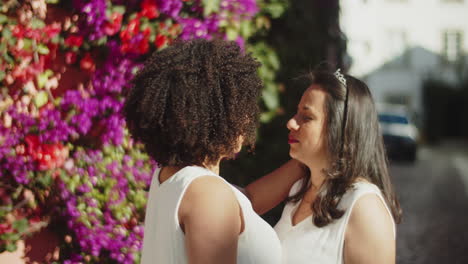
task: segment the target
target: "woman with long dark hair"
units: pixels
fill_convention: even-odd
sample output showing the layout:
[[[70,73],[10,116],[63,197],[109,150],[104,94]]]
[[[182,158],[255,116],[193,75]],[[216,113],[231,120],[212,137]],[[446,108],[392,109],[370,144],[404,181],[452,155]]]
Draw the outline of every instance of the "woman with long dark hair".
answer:
[[[304,263],[338,264],[395,263],[395,222],[400,223],[401,211],[393,189],[388,170],[387,160],[374,103],[369,89],[365,83],[351,76],[341,74],[339,70],[335,72],[315,71],[310,74],[310,84],[304,93],[298,106],[297,113],[288,121],[290,156],[294,159],[272,173],[247,186],[246,191],[250,198],[256,211],[261,214],[272,208],[285,198],[288,202],[285,207],[281,218],[275,227],[282,244],[283,254],[283,263],[306,264]]]

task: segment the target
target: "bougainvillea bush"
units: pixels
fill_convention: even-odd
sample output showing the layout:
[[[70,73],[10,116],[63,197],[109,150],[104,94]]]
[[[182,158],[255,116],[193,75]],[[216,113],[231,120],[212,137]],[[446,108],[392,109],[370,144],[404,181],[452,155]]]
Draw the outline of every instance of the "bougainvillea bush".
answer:
[[[253,53],[264,65],[259,71],[266,84],[263,94],[263,121],[269,121],[279,107],[277,88],[274,82],[275,71],[280,67],[275,53],[262,41],[262,37],[269,27],[269,18],[280,16],[285,6],[284,1],[226,0],[33,0],[20,1],[4,0],[0,5],[0,251],[15,251],[17,242],[46,227],[55,232],[61,242],[57,263],[138,263],[144,227],[143,223],[148,187],[157,164],[146,155],[141,144],[132,140],[128,134],[121,111],[125,94],[129,87],[129,81],[152,51],[165,48],[177,39],[187,40],[195,38],[218,38],[236,41],[242,49]]]

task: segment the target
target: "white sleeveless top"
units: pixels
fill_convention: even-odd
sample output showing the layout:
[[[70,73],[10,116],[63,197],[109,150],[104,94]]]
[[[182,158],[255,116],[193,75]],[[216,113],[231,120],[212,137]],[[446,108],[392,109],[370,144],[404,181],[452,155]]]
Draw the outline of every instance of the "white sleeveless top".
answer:
[[[313,224],[311,215],[294,226],[292,224],[292,218],[300,202],[286,204],[281,217],[275,228],[282,245],[283,264],[310,264],[314,263],[325,264],[344,264],[343,253],[345,233],[346,227],[351,214],[352,209],[356,201],[364,195],[372,193],[377,195],[383,202],[391,217],[391,212],[387,206],[381,192],[377,186],[373,184],[365,182],[356,182],[353,187],[344,194],[337,208],[345,211],[343,216],[324,227],[319,228]],[[300,180],[291,187],[290,195],[296,194],[300,187],[302,180]],[[395,224],[394,228],[395,235]]]
[[[180,170],[160,185],[159,180],[159,175],[160,169],[157,169],[153,177],[150,189],[146,210],[142,256],[141,264],[183,264],[188,263],[185,246],[184,235],[179,224],[178,217],[178,211],[180,203],[187,188],[193,180],[201,176],[205,176],[209,175],[222,179],[221,177],[208,170],[201,167],[189,166]],[[245,195],[238,190],[223,179],[232,189],[236,197],[241,208],[244,219],[244,231],[239,235],[237,255],[237,263],[242,264],[277,264],[281,263],[281,245],[277,236],[272,227],[254,212],[250,202]]]

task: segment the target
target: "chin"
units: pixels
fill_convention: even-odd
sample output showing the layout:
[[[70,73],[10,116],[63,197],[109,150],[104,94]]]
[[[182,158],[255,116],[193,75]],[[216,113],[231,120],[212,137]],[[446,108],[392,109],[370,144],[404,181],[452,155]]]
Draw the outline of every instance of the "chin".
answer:
[[[295,154],[294,151],[291,149],[290,148],[289,155],[290,157],[294,159],[298,159],[297,158],[296,152]]]

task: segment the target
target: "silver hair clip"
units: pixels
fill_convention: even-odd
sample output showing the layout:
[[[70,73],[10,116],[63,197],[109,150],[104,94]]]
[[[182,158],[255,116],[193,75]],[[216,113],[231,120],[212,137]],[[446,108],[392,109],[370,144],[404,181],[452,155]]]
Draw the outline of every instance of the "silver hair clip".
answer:
[[[344,76],[340,71],[342,70],[338,68],[334,74],[334,75],[346,88],[347,84],[346,86],[346,80]]]

